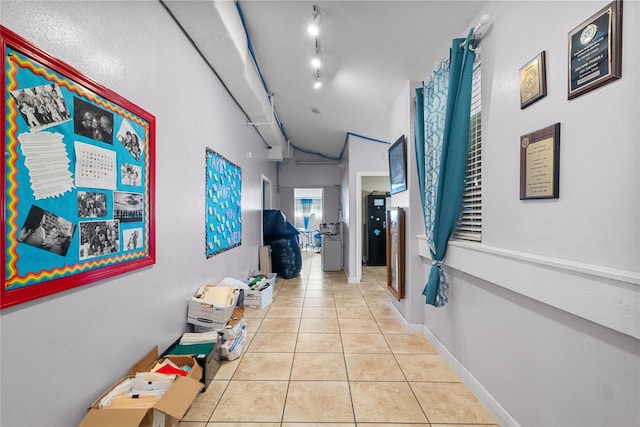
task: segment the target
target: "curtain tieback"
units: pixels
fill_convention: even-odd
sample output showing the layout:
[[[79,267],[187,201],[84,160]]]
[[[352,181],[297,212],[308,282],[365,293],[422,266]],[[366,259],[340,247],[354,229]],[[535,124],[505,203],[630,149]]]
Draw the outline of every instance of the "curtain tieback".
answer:
[[[432,260],[432,265],[434,265],[440,268],[441,268],[442,262],[441,260]]]

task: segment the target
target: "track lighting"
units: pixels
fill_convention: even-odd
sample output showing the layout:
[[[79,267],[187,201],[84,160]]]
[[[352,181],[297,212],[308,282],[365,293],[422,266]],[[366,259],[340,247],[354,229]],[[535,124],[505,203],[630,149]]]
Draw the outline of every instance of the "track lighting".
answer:
[[[312,58],[311,60],[311,64],[313,67],[314,68],[320,68],[322,64],[321,58],[320,58],[319,54],[315,54]]]
[[[309,32],[314,36],[315,43],[315,47],[314,54],[311,60],[311,66],[315,69],[314,78],[314,88],[317,90],[322,87],[322,82],[320,79],[320,68],[322,65],[321,50],[319,45],[317,36],[319,32],[318,26],[321,19],[323,13],[317,5],[313,5],[312,21],[310,26],[308,28]]]
[[[308,26],[308,30],[311,35],[315,37],[319,34],[319,25],[321,18],[322,12],[317,5],[313,5],[312,21],[310,25]]]
[[[320,48],[316,37],[315,44],[315,51],[313,56],[311,60],[311,65],[316,69],[320,68],[322,64]]]

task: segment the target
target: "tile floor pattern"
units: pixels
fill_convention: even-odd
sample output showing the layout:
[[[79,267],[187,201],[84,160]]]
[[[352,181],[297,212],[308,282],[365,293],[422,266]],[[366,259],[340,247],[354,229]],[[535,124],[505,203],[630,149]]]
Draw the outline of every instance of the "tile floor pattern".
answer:
[[[320,254],[310,251],[302,251],[303,264],[300,276],[286,280],[279,277],[274,288],[273,304],[263,310],[245,309],[245,317],[249,333],[245,350],[238,360],[224,362],[207,390],[198,397],[179,426],[184,427],[316,427],[320,426],[341,427],[395,427],[408,426],[419,427],[496,426],[496,422],[448,365],[421,335],[409,335],[402,329],[389,308],[389,296],[386,290],[386,271],[384,267],[364,268],[362,283],[349,285],[344,272],[322,272]]]

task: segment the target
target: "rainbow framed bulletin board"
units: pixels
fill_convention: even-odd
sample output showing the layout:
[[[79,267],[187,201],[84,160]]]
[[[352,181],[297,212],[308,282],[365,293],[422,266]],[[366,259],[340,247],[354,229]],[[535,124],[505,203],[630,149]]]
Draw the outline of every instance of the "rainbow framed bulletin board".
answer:
[[[206,148],[206,163],[205,226],[206,230],[205,237],[205,252],[207,260],[215,255],[241,245],[242,233],[242,211],[241,207],[242,177],[241,168],[209,148]]]
[[[9,307],[144,267],[155,263],[155,221],[154,217],[155,161],[155,117],[110,90],[91,80],[75,69],[36,47],[7,28],[0,26],[0,42],[2,50],[1,121],[5,156],[0,168],[3,190],[1,232],[2,285],[0,291],[0,308]]]

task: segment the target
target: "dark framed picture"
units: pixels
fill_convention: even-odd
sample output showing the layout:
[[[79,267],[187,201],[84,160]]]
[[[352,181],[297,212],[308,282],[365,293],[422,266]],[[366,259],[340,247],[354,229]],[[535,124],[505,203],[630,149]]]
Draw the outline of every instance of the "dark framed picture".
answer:
[[[622,0],[616,0],[606,6],[569,32],[568,37],[568,99],[572,99],[599,87],[621,78],[622,70]]]
[[[386,237],[387,241],[386,252],[387,278],[387,290],[399,301],[404,298],[405,292],[405,217],[403,208],[395,207],[387,210],[386,215]]]
[[[3,195],[0,207],[3,213],[0,224],[2,263],[3,267],[0,291],[0,309],[16,305],[155,264],[155,117],[4,27],[0,27],[2,81],[0,87],[4,160],[0,167]],[[115,143],[115,129],[126,129],[139,137],[135,148]],[[137,235],[135,244],[123,249],[123,238]]]
[[[388,151],[390,183],[390,194],[394,194],[403,191],[407,189],[406,156],[405,137],[403,135],[392,144]]]
[[[545,51],[543,51],[521,68],[519,73],[520,77],[520,97],[521,109],[525,108],[544,97],[547,95],[546,74]]]
[[[535,199],[559,198],[559,159],[560,137],[560,122],[530,133],[520,137],[520,200]]]

